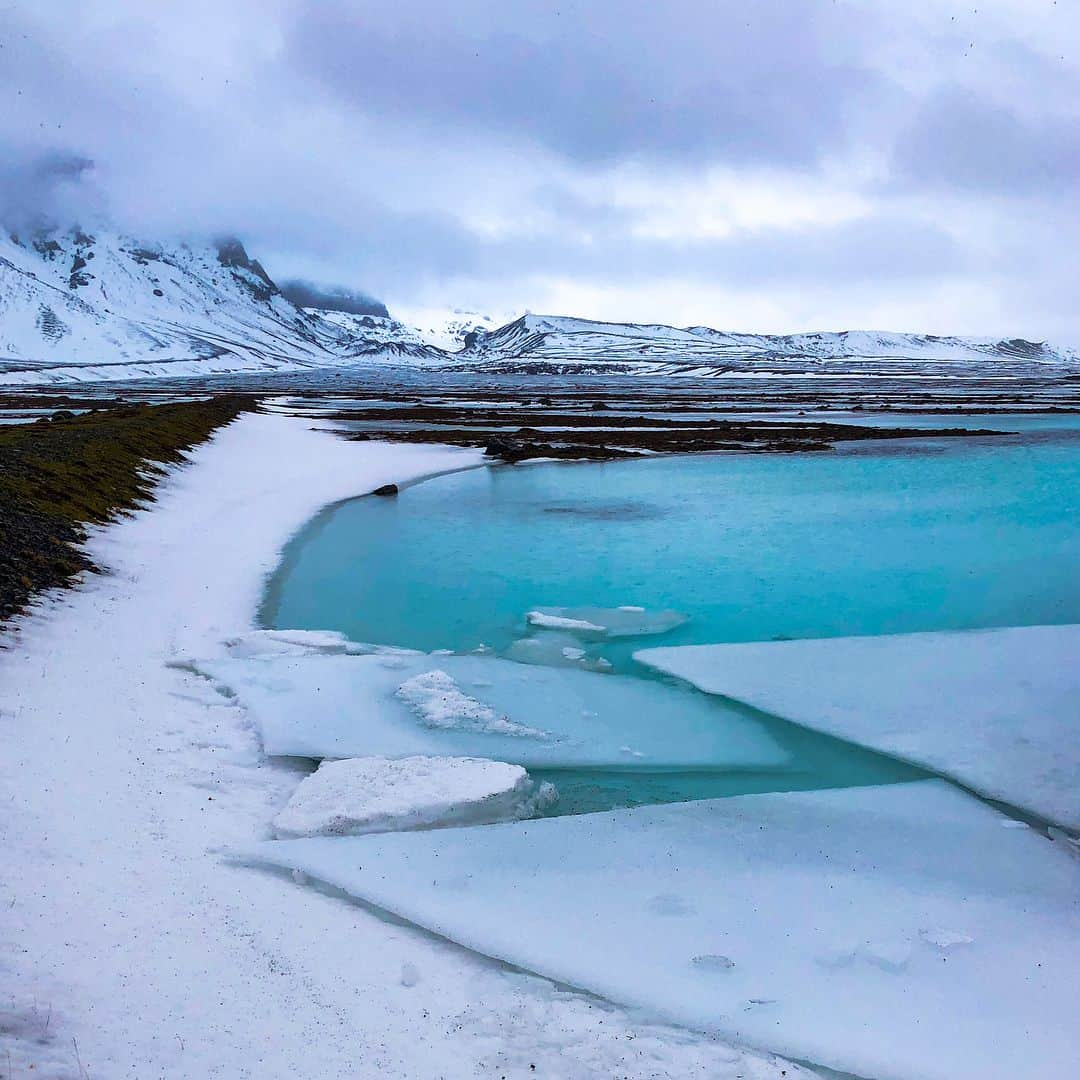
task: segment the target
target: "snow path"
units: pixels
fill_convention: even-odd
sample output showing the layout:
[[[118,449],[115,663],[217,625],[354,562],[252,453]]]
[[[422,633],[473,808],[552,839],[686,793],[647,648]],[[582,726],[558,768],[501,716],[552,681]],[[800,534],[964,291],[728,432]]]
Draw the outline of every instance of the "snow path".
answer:
[[[408,1077],[794,1077],[801,1070],[643,1019],[537,979],[510,975],[484,960],[343,900],[227,861],[217,851],[267,836],[270,821],[296,787],[301,772],[263,758],[241,711],[212,692],[203,679],[165,665],[178,656],[225,654],[222,640],[250,629],[263,583],[288,537],[323,505],[382,485],[481,461],[474,451],[339,441],[294,418],[248,415],[216,435],[161,486],[157,506],[97,534],[91,552],[111,572],[45,601],[10,634],[0,660],[0,1069],[7,1073],[77,1078]]]
[[[856,742],[953,777],[977,791],[1074,830],[1080,830],[1080,624],[737,644],[665,647],[635,652],[638,662],[687,681],[702,690],[744,702],[807,727]]]

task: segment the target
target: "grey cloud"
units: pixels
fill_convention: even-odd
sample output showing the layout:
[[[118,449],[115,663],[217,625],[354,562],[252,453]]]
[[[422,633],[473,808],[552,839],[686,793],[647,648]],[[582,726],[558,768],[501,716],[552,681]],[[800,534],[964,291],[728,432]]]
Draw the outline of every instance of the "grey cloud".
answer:
[[[0,146],[0,223],[10,230],[31,229],[65,222],[77,217],[96,202],[96,194],[86,180],[94,165],[91,159],[75,152],[59,149],[21,154]]]
[[[710,4],[684,0],[651,5],[598,0],[585,4],[524,3],[509,7],[494,0],[464,0],[452,5],[404,5],[328,3],[302,13],[288,42],[288,60],[338,96],[367,111],[387,113],[427,134],[451,124],[456,138],[467,141],[489,133],[534,141],[573,160],[592,163],[627,157],[676,160],[812,164],[844,138],[852,106],[865,109],[896,90],[864,60],[860,47],[876,25],[868,15],[833,5],[770,0],[753,4]]]
[[[696,280],[704,284],[744,288],[786,287],[804,280],[839,287],[870,281],[881,283],[936,279],[964,268],[966,256],[953,239],[933,225],[904,218],[878,217],[840,225],[809,227],[794,231],[778,228],[743,230],[727,236],[687,242],[636,235],[622,220],[591,229],[586,236],[574,229],[546,230],[496,238],[473,232],[451,217],[442,219],[404,214],[384,214],[369,224],[368,243],[353,253],[352,262],[362,279],[376,289],[397,295],[408,281],[477,278],[494,281],[507,277],[567,276],[612,286],[643,281]]]
[[[238,0],[205,8],[198,24],[170,5],[149,9],[133,0],[14,2],[0,10],[0,200],[6,219],[105,213],[140,235],[237,233],[276,276],[340,282],[395,302],[457,302],[464,282],[477,304],[488,291],[506,305],[536,302],[544,280],[559,282],[559,295],[594,295],[598,286],[640,295],[654,282],[730,290],[783,313],[784,295],[832,296],[845,313],[863,302],[891,311],[909,296],[910,329],[970,326],[965,313],[934,299],[946,280],[982,304],[972,322],[1022,307],[1026,336],[1041,334],[1034,321],[1080,330],[1068,286],[1076,274],[1069,248],[1080,146],[1069,117],[1080,102],[1076,65],[1027,33],[1032,19],[1001,10],[994,40],[962,56],[980,18],[968,13],[961,38],[938,0],[897,6],[887,0],[639,3],[464,0],[455,5]],[[763,186],[759,220],[790,217],[775,202],[810,180],[808,206],[822,205],[822,222],[705,237],[655,238],[645,229],[723,214],[706,171],[717,167],[725,185]],[[663,219],[673,202],[668,185],[704,205]],[[863,153],[886,164],[884,181],[859,171]],[[654,216],[635,209],[649,189],[660,193]],[[985,332],[1014,333],[1004,316]],[[859,220],[827,224],[857,207]],[[1078,17],[1062,10],[1061,27],[1075,26]]]
[[[898,137],[893,159],[892,184],[970,192],[989,192],[1008,195],[1055,195],[1075,190],[1080,182],[1080,127],[1075,119],[1051,115],[1026,118],[1006,106],[980,100],[971,93],[951,87],[926,101],[914,123]]]

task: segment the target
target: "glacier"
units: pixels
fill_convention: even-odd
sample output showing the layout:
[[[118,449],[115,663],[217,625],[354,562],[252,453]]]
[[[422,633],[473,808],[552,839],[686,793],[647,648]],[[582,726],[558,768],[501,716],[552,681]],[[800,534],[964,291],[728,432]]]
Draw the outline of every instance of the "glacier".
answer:
[[[366,655],[285,655],[186,661],[188,665],[243,704],[259,729],[265,751],[270,755],[318,758],[436,756],[452,755],[486,757],[525,766],[715,766],[756,769],[784,768],[791,756],[756,720],[731,713],[704,696],[649,680],[619,679],[588,671],[530,666],[488,656],[427,655],[392,650]]]
[[[1080,1040],[1074,1014],[1080,988],[1080,864],[1047,839],[941,780],[878,787],[749,796],[437,832],[271,842],[244,851],[254,861],[304,873],[469,948],[561,982],[708,1032],[843,1071],[887,1080],[1069,1076],[1080,1070]]]
[[[818,731],[840,737],[953,777],[987,797],[1004,801],[1058,825],[1080,830],[1080,624],[720,645],[700,645],[640,650],[633,655],[638,662],[689,682],[704,691],[737,700]]]

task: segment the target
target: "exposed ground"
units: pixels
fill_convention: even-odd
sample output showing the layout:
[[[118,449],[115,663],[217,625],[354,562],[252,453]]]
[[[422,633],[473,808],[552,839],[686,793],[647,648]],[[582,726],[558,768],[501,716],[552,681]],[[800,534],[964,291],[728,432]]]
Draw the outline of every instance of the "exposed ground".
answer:
[[[926,438],[927,429],[832,423],[799,419],[690,419],[677,416],[616,413],[602,403],[587,413],[526,405],[509,411],[429,405],[387,407],[333,413],[331,418],[364,428],[348,437],[361,441],[373,439],[412,443],[435,442],[484,449],[489,456],[509,463],[535,458],[611,459],[644,453],[743,452],[799,452],[828,450],[838,443],[864,440]],[[936,427],[932,433],[935,437],[991,436],[999,433],[974,427]]]
[[[94,566],[81,547],[87,526],[106,522],[153,498],[153,488],[167,465],[181,461],[185,451],[206,439],[213,431],[253,406],[252,399],[234,395],[154,407],[144,404],[104,408],[76,416],[63,408],[31,424],[0,427],[0,621],[19,610],[33,592],[63,583]]]

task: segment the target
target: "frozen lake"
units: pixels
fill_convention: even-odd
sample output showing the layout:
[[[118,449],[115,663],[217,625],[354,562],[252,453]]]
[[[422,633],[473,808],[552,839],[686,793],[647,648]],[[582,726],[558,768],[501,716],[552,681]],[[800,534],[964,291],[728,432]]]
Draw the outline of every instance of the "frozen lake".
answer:
[[[1080,442],[1069,432],[1034,432],[1017,439],[870,445],[826,455],[711,455],[596,464],[550,464],[482,469],[427,481],[391,499],[361,498],[330,509],[294,540],[268,592],[264,621],[279,628],[337,629],[356,641],[467,653],[484,645],[498,656],[560,664],[567,649],[576,663],[612,665],[612,678],[636,683],[656,677],[632,662],[630,653],[644,645],[750,641],[1080,621],[1080,537],[1075,526],[1080,505]],[[532,768],[560,788],[560,813],[760,792],[911,780],[919,771],[829,737],[680,688],[697,723],[722,725],[751,716],[791,757],[784,768],[651,770],[644,761],[619,768]],[[689,621],[656,636],[618,637],[531,626],[526,615],[541,608],[572,614],[631,606],[684,613]]]

